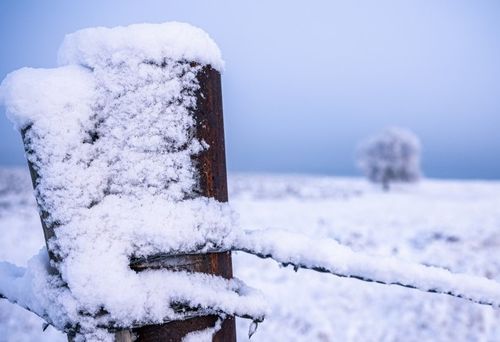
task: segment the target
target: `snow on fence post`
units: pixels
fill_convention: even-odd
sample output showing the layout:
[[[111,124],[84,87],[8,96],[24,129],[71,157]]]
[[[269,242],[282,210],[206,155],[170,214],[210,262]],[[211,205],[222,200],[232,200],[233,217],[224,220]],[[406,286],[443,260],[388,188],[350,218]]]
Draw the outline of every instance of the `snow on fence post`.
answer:
[[[223,119],[221,84],[221,77],[218,71],[209,66],[205,66],[197,75],[199,87],[196,95],[197,105],[193,115],[196,121],[196,138],[207,143],[209,147],[194,157],[193,156],[199,179],[198,195],[213,198],[221,202],[228,202]],[[232,270],[231,252],[224,252],[220,253],[198,254],[189,254],[173,256],[161,255],[144,260],[133,260],[131,267],[138,271],[149,268],[165,268],[173,270],[184,270],[218,275],[228,279],[233,277]],[[199,317],[158,325],[142,327],[134,330],[140,342],[167,341],[180,341],[187,333],[202,330],[214,326],[218,319],[216,315]],[[223,321],[221,329],[213,336],[213,342],[227,342],[236,341],[235,317],[229,316]],[[126,342],[125,338],[116,342]]]
[[[7,115],[22,134],[49,253],[43,250],[31,259],[26,269],[0,260],[0,296],[34,313],[75,341],[138,341],[180,340],[184,337],[213,336],[214,341],[236,341],[234,316],[252,319],[254,327],[265,318],[267,307],[261,294],[232,276],[231,248],[239,236],[235,215],[227,203],[227,192],[220,74],[224,64],[218,47],[205,32],[188,24],[174,22],[161,24],[139,24],[126,27],[85,29],[66,36],[59,52],[59,67],[50,69],[25,68],[12,72],[0,83],[0,104],[5,105]]]
[[[199,184],[195,196],[211,197],[221,202],[228,202],[223,119],[221,85],[221,77],[219,72],[208,65],[204,67],[197,75],[199,87],[196,96],[197,105],[193,115],[196,121],[195,130],[196,138],[207,143],[209,147],[193,157],[197,169]],[[177,255],[173,256],[165,255],[158,255],[145,259],[131,260],[131,268],[139,272],[149,268],[154,269],[163,268],[175,271],[180,270],[218,275],[228,279],[233,278],[232,269],[231,251],[218,253]],[[180,341],[188,333],[205,329],[214,326],[219,318],[216,314],[191,318],[181,321],[175,321],[160,325],[153,325],[137,328],[132,331],[120,331],[115,334],[115,342],[128,342],[133,340],[132,335],[138,336],[134,341],[141,342],[166,341]],[[236,332],[234,316],[227,316],[213,338],[214,342],[227,342],[236,341]],[[49,214],[42,210],[40,214],[46,243],[54,234],[55,225],[47,225],[45,219]],[[35,188],[39,176],[29,159],[28,164],[34,186]],[[50,259],[55,260],[56,256],[52,254],[48,247]],[[22,131],[24,141],[29,127]],[[25,141],[25,147],[30,145]],[[72,341],[72,336],[67,337]]]

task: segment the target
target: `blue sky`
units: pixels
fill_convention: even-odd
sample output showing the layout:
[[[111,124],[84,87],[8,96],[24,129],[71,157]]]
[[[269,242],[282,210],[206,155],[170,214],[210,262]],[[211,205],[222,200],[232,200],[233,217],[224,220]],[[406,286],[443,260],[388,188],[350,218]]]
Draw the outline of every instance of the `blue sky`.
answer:
[[[49,2],[17,0],[0,2],[0,78],[19,67],[55,67],[58,47],[65,34],[90,26],[112,26],[143,22],[185,21],[203,28],[217,41],[226,61],[223,88],[228,166],[231,171],[288,172],[357,175],[353,159],[356,145],[361,139],[386,127],[396,125],[412,129],[423,140],[423,172],[430,177],[500,179],[500,12],[500,1],[427,0],[391,1],[164,1],[72,1],[54,0]],[[0,165],[24,165],[24,158],[20,139],[0,108]]]

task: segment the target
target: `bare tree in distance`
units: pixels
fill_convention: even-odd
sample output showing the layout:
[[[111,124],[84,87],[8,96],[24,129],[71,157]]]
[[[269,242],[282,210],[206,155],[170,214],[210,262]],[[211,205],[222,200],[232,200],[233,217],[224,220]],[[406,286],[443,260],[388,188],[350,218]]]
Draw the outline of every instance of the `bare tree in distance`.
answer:
[[[365,140],[360,143],[357,153],[357,165],[369,180],[375,183],[381,183],[384,190],[389,190],[391,183],[398,182],[413,182],[418,181],[421,176],[420,162],[421,146],[419,139],[414,133],[406,129],[395,127],[391,127],[386,129],[381,133]]]

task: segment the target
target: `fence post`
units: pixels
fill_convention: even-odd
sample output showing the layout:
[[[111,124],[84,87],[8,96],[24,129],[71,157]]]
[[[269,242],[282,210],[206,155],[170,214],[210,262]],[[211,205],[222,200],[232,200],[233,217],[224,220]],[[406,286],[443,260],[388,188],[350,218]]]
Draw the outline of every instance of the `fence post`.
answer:
[[[228,202],[222,103],[221,84],[220,72],[209,66],[205,66],[198,74],[199,89],[196,94],[197,106],[193,113],[196,123],[195,136],[201,141],[205,141],[210,147],[192,159],[196,167],[199,184],[198,188],[192,197],[204,196],[213,198],[221,202]],[[204,254],[168,256],[164,255],[154,258],[154,262],[149,260],[131,261],[131,266],[134,270],[139,271],[149,268],[163,268],[173,270],[183,270],[191,272],[199,272],[217,275],[226,278],[232,278],[232,264],[230,252]],[[129,330],[120,331],[115,334],[115,342],[129,342],[133,340],[140,342],[181,341],[186,334],[212,327],[216,324],[219,317],[212,315],[192,318],[182,321],[177,321],[159,325],[146,326]],[[236,342],[236,336],[235,321],[233,316],[229,316],[222,323],[221,329],[214,335],[213,342]],[[44,220],[48,213],[41,212],[42,224],[46,241],[53,236],[55,227],[48,227]],[[37,182],[38,174],[29,161],[28,162],[34,186]],[[50,258],[55,257],[49,253]],[[72,337],[68,336],[70,342]]]
[[[199,181],[199,187],[195,196],[211,197],[221,202],[228,202],[223,119],[221,84],[220,72],[206,65],[198,74],[199,89],[197,93],[197,106],[194,113],[194,117],[196,121],[196,137],[208,143],[209,147],[194,158]],[[213,274],[232,279],[232,264],[230,252],[196,255],[167,256],[155,260],[153,265],[148,265],[148,261],[132,265],[134,269],[142,269],[150,267],[156,268],[161,267],[174,270],[183,270]],[[134,330],[138,342],[180,341],[187,333],[205,329],[214,326],[218,318],[217,316],[205,316],[159,325],[146,326]],[[214,335],[213,342],[236,342],[236,336],[235,321],[234,317],[228,317],[223,321],[221,329]],[[117,342],[126,342],[126,338],[122,340],[117,339]]]

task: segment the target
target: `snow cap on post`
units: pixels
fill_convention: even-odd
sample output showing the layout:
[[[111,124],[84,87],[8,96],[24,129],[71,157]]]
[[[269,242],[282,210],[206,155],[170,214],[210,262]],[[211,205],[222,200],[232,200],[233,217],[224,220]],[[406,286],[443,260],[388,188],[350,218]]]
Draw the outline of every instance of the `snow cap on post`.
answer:
[[[64,132],[75,131],[67,126],[79,125],[91,115],[90,108],[95,84],[91,72],[87,69],[77,66],[69,65],[60,68],[48,69],[23,68],[9,73],[0,85],[0,105],[5,106],[7,118],[13,122],[16,129],[20,131],[31,124],[48,125],[48,116],[56,116],[57,124],[53,128]]]
[[[131,59],[136,60],[149,61],[160,64],[167,58],[172,60],[196,62],[202,65],[210,65],[221,73],[224,65],[219,48],[206,32],[187,23],[173,22],[159,24],[139,24],[109,28],[103,27],[89,28],[81,30],[66,36],[60,48],[58,55],[58,65],[77,64],[92,68],[97,65],[110,62],[116,64],[122,61],[127,63]]]

